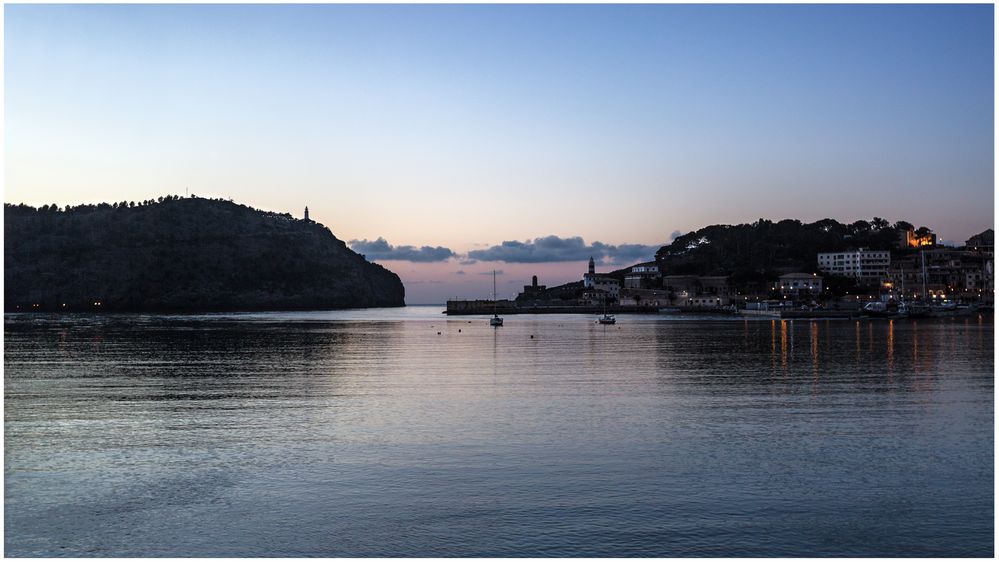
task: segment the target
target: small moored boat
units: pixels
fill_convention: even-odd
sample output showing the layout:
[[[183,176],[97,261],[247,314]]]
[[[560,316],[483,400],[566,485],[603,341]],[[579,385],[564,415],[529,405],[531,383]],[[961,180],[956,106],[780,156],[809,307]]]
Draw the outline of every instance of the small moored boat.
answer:
[[[496,309],[497,305],[496,286],[496,270],[493,271],[494,283],[493,299],[494,305],[494,316],[490,320],[490,326],[496,327],[503,326],[503,318],[499,317]]]

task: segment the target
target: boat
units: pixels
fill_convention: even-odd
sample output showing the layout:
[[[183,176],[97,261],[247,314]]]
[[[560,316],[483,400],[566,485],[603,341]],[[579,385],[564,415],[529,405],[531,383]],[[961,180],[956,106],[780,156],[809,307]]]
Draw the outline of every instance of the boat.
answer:
[[[957,303],[946,300],[935,305],[931,305],[931,316],[936,317],[968,316],[978,313],[978,307],[974,304]]]
[[[886,302],[882,301],[874,301],[864,305],[861,312],[866,316],[874,318],[883,318],[894,319],[905,318],[909,316],[909,309],[905,303],[897,303],[893,301]]]
[[[493,273],[494,289],[493,293],[494,309],[494,316],[490,320],[490,325],[494,327],[498,327],[503,326],[503,318],[498,316],[497,310],[496,281],[496,273],[494,269]]]
[[[601,324],[615,324],[616,320],[614,316],[607,313],[606,308],[606,302],[604,302],[604,312],[602,316],[598,318],[597,322]]]

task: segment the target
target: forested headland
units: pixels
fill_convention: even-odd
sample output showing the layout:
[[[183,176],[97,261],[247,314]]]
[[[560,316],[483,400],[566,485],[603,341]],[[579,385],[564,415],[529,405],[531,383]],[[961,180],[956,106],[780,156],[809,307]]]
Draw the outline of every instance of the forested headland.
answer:
[[[324,225],[283,214],[268,212],[220,199],[168,196],[152,201],[58,207],[5,204],[5,311],[210,311],[269,310],[404,306],[404,287],[396,274],[352,251]]]

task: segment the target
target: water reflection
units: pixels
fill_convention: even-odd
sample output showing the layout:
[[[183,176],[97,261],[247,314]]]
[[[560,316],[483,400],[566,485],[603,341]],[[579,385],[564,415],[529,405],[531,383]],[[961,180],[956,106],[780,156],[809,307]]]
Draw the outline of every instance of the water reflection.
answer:
[[[888,319],[888,330],[886,348],[887,346],[887,367],[889,382],[891,382],[894,369],[894,325],[895,321],[892,319]]]
[[[776,375],[776,323],[775,319],[770,321],[771,329],[771,369],[773,374]]]
[[[855,354],[855,362],[859,365],[861,357],[861,341],[860,322],[858,319],[855,323],[855,344],[856,349]]]
[[[624,315],[612,330],[573,316],[510,318],[502,329],[436,317],[332,320],[258,315],[250,321],[213,317],[5,321],[6,548],[9,555],[197,556],[514,556],[518,555],[621,556],[988,555],[992,547],[992,325],[978,321],[796,321],[675,321]],[[794,346],[795,330],[807,331],[808,345]]]
[[[784,320],[780,320],[780,327],[781,349],[781,368],[782,372],[786,377],[788,369],[789,346],[788,341],[788,321]]]
[[[811,353],[813,376],[816,383],[818,381],[819,363],[819,347],[818,343],[819,339],[819,333],[818,322],[809,322],[810,333]]]

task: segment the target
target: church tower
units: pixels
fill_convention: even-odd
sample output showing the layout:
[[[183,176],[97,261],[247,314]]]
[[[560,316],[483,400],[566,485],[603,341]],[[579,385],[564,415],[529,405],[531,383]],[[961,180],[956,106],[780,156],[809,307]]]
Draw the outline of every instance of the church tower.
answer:
[[[307,223],[310,219],[309,218],[309,211],[307,206],[306,205],[304,212],[304,219]]]

